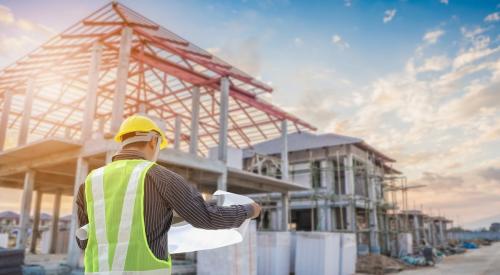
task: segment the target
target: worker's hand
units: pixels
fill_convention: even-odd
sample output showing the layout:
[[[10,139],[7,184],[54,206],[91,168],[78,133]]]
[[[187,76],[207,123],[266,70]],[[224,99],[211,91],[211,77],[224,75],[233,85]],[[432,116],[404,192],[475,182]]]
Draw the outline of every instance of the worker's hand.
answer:
[[[253,202],[255,203],[250,204],[250,205],[252,208],[252,216],[249,218],[252,219],[257,218],[260,214],[261,210],[261,206],[257,203]]]

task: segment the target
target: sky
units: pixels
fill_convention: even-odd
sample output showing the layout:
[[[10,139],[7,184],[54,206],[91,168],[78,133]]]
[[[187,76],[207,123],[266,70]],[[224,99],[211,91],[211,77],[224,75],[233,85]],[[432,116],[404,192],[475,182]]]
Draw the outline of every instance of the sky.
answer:
[[[430,0],[366,1],[348,0],[326,1],[263,0],[223,1],[143,1],[120,1],[120,2],[272,86],[275,92],[266,99],[317,126],[320,133],[334,133],[359,137],[396,160],[394,167],[406,175],[410,184],[425,184],[426,188],[414,189],[409,194],[409,205],[435,215],[444,214],[463,225],[494,216],[500,217],[500,1]],[[0,0],[0,68],[7,66],[46,40],[107,3],[107,1],[66,1],[58,0],[38,1]],[[0,208],[18,207],[18,201],[11,201],[0,192]],[[42,206],[50,210],[50,197]],[[68,213],[70,199],[66,197]]]

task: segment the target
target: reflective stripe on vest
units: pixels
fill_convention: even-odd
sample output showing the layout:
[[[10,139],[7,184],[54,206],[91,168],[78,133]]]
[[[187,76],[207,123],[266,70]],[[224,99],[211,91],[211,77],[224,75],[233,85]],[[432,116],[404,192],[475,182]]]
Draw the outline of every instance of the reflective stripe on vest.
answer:
[[[144,179],[146,172],[154,163],[141,160],[122,160],[110,164],[94,171],[87,177],[86,186],[86,193],[87,209],[89,216],[89,226],[90,234],[85,253],[85,274],[170,274],[171,264],[170,258],[166,260],[157,259],[149,248],[145,232],[143,207]]]

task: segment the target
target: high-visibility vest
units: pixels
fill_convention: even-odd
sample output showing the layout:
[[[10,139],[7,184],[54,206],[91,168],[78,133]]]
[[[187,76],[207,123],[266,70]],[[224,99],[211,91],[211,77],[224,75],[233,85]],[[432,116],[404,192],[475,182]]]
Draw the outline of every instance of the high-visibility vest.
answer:
[[[144,181],[146,173],[155,163],[143,160],[118,160],[93,171],[87,176],[85,184],[86,205],[89,220],[88,233],[88,240],[86,248],[84,261],[86,274],[171,274],[171,261],[170,256],[166,259],[158,259],[152,252],[149,247],[146,236],[144,217]]]

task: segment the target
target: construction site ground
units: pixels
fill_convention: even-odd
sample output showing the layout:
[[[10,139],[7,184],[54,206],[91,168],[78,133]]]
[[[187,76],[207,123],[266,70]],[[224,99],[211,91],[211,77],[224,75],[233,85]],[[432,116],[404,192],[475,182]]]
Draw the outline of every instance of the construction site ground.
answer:
[[[421,268],[413,270],[408,270],[398,273],[402,275],[438,275],[446,274],[489,275],[500,274],[500,242],[496,242],[489,246],[483,246],[478,249],[470,250],[463,254],[450,256],[446,258],[434,267],[425,268]]]

